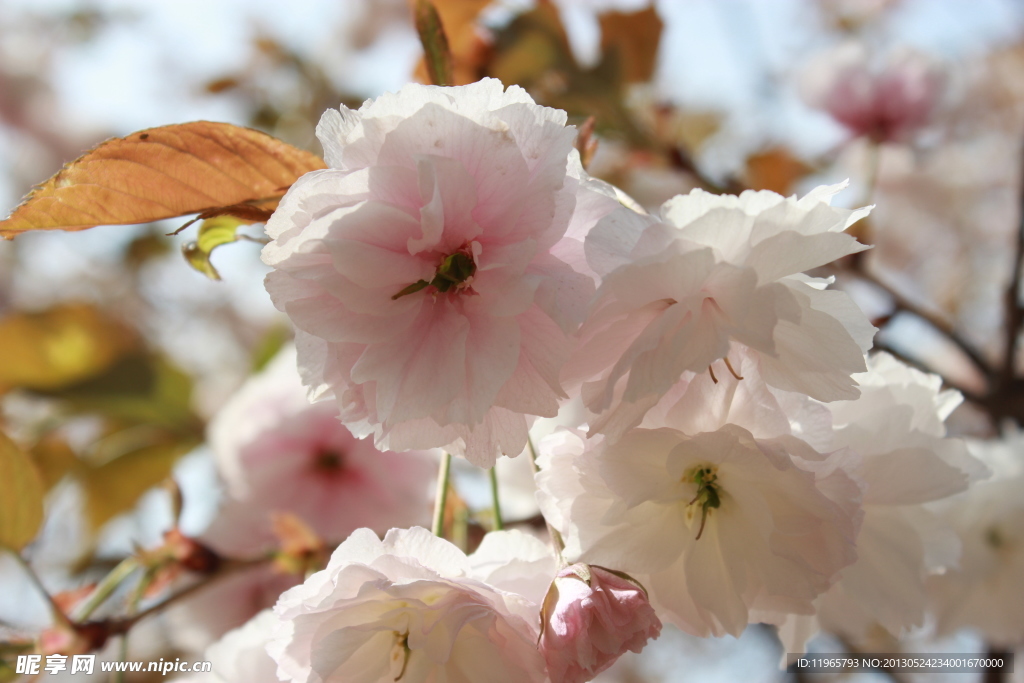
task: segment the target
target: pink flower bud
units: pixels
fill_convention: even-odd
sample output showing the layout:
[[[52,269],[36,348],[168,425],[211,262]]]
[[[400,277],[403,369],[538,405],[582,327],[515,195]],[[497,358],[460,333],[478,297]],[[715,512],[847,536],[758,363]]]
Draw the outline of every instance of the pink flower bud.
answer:
[[[645,591],[634,581],[600,567],[576,564],[563,570],[557,575],[545,600],[540,648],[546,660],[551,683],[580,683],[588,681],[609,667],[628,650],[639,653],[648,640],[659,637],[662,625],[648,601]]]

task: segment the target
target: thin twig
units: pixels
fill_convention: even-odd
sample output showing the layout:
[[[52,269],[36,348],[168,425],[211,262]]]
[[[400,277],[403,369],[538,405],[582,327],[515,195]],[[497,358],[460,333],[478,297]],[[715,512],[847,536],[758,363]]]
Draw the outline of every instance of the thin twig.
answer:
[[[225,561],[217,571],[206,576],[165,599],[135,614],[109,621],[111,636],[125,634],[139,622],[154,614],[159,613],[171,605],[199,591],[217,581],[239,571],[271,562],[274,558],[273,553],[258,557],[244,560]]]
[[[51,610],[54,620],[66,624],[70,624],[70,620],[58,604],[42,582],[40,578],[28,561],[18,552],[10,548],[5,548],[10,552],[34,586],[47,602]]]
[[[946,388],[955,390],[962,394],[964,399],[976,404],[984,406],[986,402],[985,398],[973,391],[968,389],[957,383],[952,381],[922,361],[906,354],[886,342],[875,339],[872,350],[885,352],[925,373],[937,375],[941,378]]]
[[[72,615],[74,621],[81,623],[89,619],[93,612],[107,600],[127,578],[139,568],[138,560],[134,557],[128,557],[117,565],[113,570],[104,577],[92,592],[88,598]]]
[[[1015,248],[1011,279],[1004,296],[1005,316],[1005,342],[1000,385],[1007,386],[1013,379],[1015,374],[1019,335],[1024,319],[1024,308],[1020,303],[1019,295],[1024,264],[1024,189],[1022,189],[1020,199],[1020,214]],[[1022,170],[1022,182],[1024,182],[1024,170]]]
[[[955,329],[952,323],[937,314],[920,307],[908,299],[889,285],[867,270],[862,264],[856,271],[857,276],[880,289],[890,297],[895,309],[911,314],[927,323],[957,346],[987,378],[992,376],[992,370],[987,361],[976,348],[959,333]]]

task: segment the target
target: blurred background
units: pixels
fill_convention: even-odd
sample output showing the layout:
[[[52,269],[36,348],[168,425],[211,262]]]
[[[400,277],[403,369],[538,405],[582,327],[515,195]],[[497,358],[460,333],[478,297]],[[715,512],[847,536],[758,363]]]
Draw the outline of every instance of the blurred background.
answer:
[[[582,149],[589,172],[618,185],[649,210],[695,187],[734,192],[748,187],[800,194],[817,185],[851,179],[838,203],[877,206],[859,237],[876,248],[834,275],[880,326],[879,345],[941,375],[970,398],[949,421],[955,434],[992,437],[1015,409],[995,406],[996,393],[978,363],[1002,363],[1005,292],[1011,279],[1021,197],[1021,152],[1024,135],[1024,1],[1008,0],[437,0],[462,84],[488,75],[525,88],[542,104],[565,109],[576,126],[593,117],[591,144]],[[0,245],[0,392],[5,430],[30,448],[51,490],[49,522],[33,561],[53,570],[53,586],[72,585],[83,572],[101,575],[136,544],[155,543],[171,515],[166,494],[149,491],[174,470],[187,496],[182,529],[201,530],[215,510],[217,483],[203,445],[205,423],[253,370],[261,366],[290,335],[263,288],[258,242],[244,239],[217,249],[205,274],[181,256],[197,227],[168,238],[183,220],[152,225],[102,227],[78,233],[30,233]],[[254,127],[319,154],[314,128],[325,108],[358,103],[426,76],[407,0],[95,0],[0,0],[0,213],[6,214],[30,188],[103,139],[161,125],[205,119]],[[751,626],[741,639],[697,640],[669,630],[641,656],[625,656],[600,682],[779,681],[780,646],[769,629]],[[843,117],[836,100],[859,95],[832,87],[845,68],[877,74],[904,67],[905,108],[879,123]],[[46,608],[6,558],[0,558],[0,632],[20,633],[46,624]],[[906,651],[984,651],[984,640],[967,630],[951,641],[934,642],[925,631]],[[168,651],[156,623],[145,638],[154,654]],[[921,681],[970,680],[970,675],[927,674]],[[847,675],[848,680],[890,680],[890,674]],[[812,647],[834,652],[838,644],[821,637]],[[1011,357],[1008,377],[1021,369]],[[258,241],[259,225],[244,231]]]

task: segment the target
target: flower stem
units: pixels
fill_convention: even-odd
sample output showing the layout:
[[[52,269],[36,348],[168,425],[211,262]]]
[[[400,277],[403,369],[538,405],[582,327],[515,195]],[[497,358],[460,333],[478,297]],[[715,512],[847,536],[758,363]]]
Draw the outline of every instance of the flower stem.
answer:
[[[88,620],[94,611],[103,604],[132,573],[140,567],[136,557],[128,557],[120,562],[111,572],[101,580],[89,597],[74,614],[74,620],[80,623]]]
[[[449,486],[450,473],[451,455],[446,452],[443,457],[439,470],[432,527],[432,531],[436,536],[444,538],[444,523],[445,511]]]
[[[492,500],[493,520],[493,528],[498,531],[503,530],[504,526],[500,505],[498,482],[496,472],[496,465],[490,468],[489,473],[490,484]]]
[[[50,608],[54,621],[69,624],[70,621],[61,608],[55,601],[53,597],[44,585],[38,575],[26,559],[18,552],[11,548],[0,547],[0,549],[7,549],[17,562],[36,589],[40,592],[47,602]]]

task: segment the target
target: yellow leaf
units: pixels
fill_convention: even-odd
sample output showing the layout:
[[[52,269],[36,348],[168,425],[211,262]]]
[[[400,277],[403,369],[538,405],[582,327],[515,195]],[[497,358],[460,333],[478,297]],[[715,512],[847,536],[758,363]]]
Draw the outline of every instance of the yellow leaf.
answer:
[[[675,119],[675,129],[676,137],[686,149],[692,152],[697,152],[710,137],[719,131],[722,121],[722,116],[716,112],[706,111],[684,111],[678,113]]]
[[[154,128],[106,141],[71,163],[31,192],[6,220],[0,222],[0,235],[9,239],[27,230],[44,229],[79,230],[107,224],[134,224],[198,213],[206,217],[226,213],[263,220],[276,205],[276,201],[302,174],[326,167],[320,158],[258,131],[229,124],[202,121]]]
[[[136,343],[135,335],[125,327],[85,304],[64,304],[40,313],[19,313],[0,320],[0,393],[15,387],[44,391],[51,391],[83,380],[103,372]]]
[[[47,492],[69,472],[76,468],[79,464],[78,458],[67,442],[62,438],[53,433],[49,433],[32,446],[30,454],[40,474],[44,488]]]
[[[631,13],[608,12],[600,16],[602,54],[607,59],[614,60],[618,62],[621,81],[625,83],[646,82],[653,76],[663,24],[653,6],[640,11]]]
[[[42,480],[34,464],[26,454],[4,434],[0,431],[0,545],[18,552],[33,539],[38,531],[43,519],[43,504],[44,492]]]
[[[224,215],[204,220],[200,227],[196,241],[183,245],[182,250],[187,262],[196,270],[214,280],[220,280],[220,275],[210,260],[211,253],[216,247],[233,242],[238,239],[237,232],[238,227],[249,222],[229,215]]]
[[[111,461],[85,471],[80,476],[80,481],[85,492],[87,517],[93,529],[97,529],[116,515],[131,509],[146,491],[159,484],[169,476],[177,459],[196,445],[195,441],[166,441],[149,445],[121,456]]]

